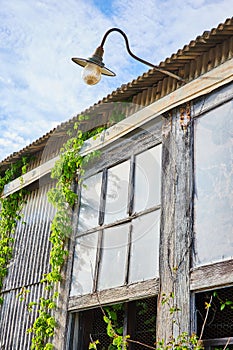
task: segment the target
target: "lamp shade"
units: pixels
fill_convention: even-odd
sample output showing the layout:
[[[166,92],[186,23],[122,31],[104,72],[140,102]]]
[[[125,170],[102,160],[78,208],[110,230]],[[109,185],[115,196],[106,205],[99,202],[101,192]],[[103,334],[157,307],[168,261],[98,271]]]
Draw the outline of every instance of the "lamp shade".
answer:
[[[105,67],[103,63],[101,61],[99,62],[91,57],[91,58],[86,59],[82,58],[72,58],[72,61],[79,65],[83,67],[87,67],[85,66],[90,63],[95,64],[100,67],[101,71],[101,74],[108,76],[115,76],[116,74],[112,71]]]

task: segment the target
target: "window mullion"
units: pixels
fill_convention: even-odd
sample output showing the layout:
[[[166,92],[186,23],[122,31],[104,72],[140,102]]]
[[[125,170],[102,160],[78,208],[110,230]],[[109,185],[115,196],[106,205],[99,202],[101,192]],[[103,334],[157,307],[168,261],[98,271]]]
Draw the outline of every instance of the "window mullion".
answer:
[[[132,223],[129,228],[128,237],[128,241],[127,258],[126,271],[125,282],[126,286],[128,284],[129,276],[130,260],[131,247],[132,235]]]
[[[103,232],[103,230],[102,229],[99,233],[98,242],[98,244],[96,256],[96,262],[94,274],[93,289],[93,293],[97,291],[98,285],[99,268],[101,260],[102,250]]]
[[[100,201],[99,216],[99,225],[103,225],[104,221],[105,208],[106,204],[106,200],[107,182],[107,175],[108,173],[106,168],[103,172],[102,178],[101,195]]]
[[[132,215],[133,211],[134,201],[134,197],[135,179],[135,155],[131,156],[130,169],[129,183],[128,192],[128,202],[127,213],[130,215],[128,216]]]

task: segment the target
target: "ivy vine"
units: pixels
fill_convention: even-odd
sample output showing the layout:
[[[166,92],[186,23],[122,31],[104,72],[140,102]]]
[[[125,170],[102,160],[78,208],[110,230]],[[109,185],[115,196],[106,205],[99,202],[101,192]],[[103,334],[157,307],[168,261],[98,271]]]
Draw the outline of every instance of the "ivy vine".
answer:
[[[4,300],[1,292],[3,285],[4,278],[6,277],[8,270],[8,266],[13,257],[14,243],[14,235],[17,223],[17,221],[21,219],[21,215],[20,212],[22,208],[24,201],[26,191],[22,189],[4,198],[0,196],[0,304],[2,304]],[[0,194],[2,193],[6,184],[18,177],[26,173],[28,162],[28,157],[22,157],[22,159],[9,167],[0,178]]]
[[[110,339],[111,342],[108,348],[110,350],[128,350],[129,343],[137,345],[146,349],[157,350],[205,350],[201,339],[203,334],[202,331],[200,337],[199,337],[194,333],[190,335],[186,332],[182,332],[175,337],[172,334],[167,342],[163,339],[154,343],[154,346],[149,345],[136,340],[131,339],[130,335],[123,335],[123,325],[120,324],[118,318],[118,311],[123,309],[123,304],[112,305],[105,307],[101,306],[98,295],[97,296],[102,313],[104,322],[106,323],[106,333]],[[177,307],[171,306],[174,298],[174,293],[171,292],[169,295],[162,293],[162,306],[168,305],[172,323],[176,323],[177,322],[174,317],[181,309]],[[155,320],[155,315],[150,319],[145,319],[144,324],[149,332],[155,332],[155,328],[150,326]],[[89,344],[89,350],[93,349],[98,350],[98,346],[100,343],[99,339],[93,340],[90,335],[91,341]],[[139,314],[143,315],[147,313],[147,305],[142,301],[137,302],[141,307]],[[211,300],[206,306],[206,318],[207,320],[208,311],[211,306]],[[206,322],[206,320],[203,323],[203,330]]]
[[[86,140],[92,137],[97,137],[105,127],[99,127],[91,131],[82,132],[80,128],[80,123],[84,120],[89,118],[80,115],[78,122],[74,124],[73,130],[69,131],[69,138],[60,151],[60,159],[56,162],[55,166],[52,170],[51,177],[57,180],[56,186],[48,192],[48,201],[57,209],[51,225],[50,241],[52,245],[50,253],[50,272],[44,275],[41,282],[45,284],[45,289],[48,290],[49,296],[47,299],[41,297],[38,304],[34,302],[28,304],[30,310],[32,306],[37,305],[39,314],[37,318],[28,332],[33,334],[31,349],[38,350],[48,350],[53,349],[53,344],[49,341],[54,335],[57,324],[53,311],[57,308],[57,301],[59,294],[58,289],[58,285],[62,280],[61,272],[68,255],[67,242],[72,232],[72,209],[78,201],[78,196],[72,189],[74,182],[81,184],[84,173],[85,166],[95,157],[100,153],[96,151],[84,156],[79,153]]]

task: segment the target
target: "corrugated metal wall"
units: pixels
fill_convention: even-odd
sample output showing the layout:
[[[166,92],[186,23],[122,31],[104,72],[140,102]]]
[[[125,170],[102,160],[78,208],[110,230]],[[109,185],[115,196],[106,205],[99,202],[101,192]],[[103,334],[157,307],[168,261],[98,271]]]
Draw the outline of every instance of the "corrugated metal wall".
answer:
[[[27,329],[31,327],[36,317],[36,310],[29,312],[27,306],[30,301],[38,301],[41,296],[46,296],[48,292],[44,290],[44,286],[40,282],[44,273],[49,272],[49,254],[50,246],[48,242],[51,221],[54,215],[54,208],[47,202],[47,191],[52,187],[52,183],[47,184],[39,184],[37,189],[33,190],[27,195],[26,202],[22,211],[23,216],[17,227],[15,235],[14,258],[10,264],[7,277],[5,281],[3,290],[4,302],[0,310],[0,350],[29,350],[31,343],[31,334],[26,333]],[[20,298],[16,296],[24,289],[30,290],[30,293],[23,294],[24,300],[20,301]]]

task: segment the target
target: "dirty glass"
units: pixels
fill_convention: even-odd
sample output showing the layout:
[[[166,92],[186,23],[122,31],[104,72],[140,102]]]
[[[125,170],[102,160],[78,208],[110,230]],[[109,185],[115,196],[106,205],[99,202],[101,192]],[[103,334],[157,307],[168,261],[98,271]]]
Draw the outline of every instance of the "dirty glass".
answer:
[[[81,295],[91,293],[93,288],[93,284],[94,274],[96,262],[96,258],[98,239],[98,232],[90,234],[77,238],[75,249],[73,270],[72,277],[71,295]]]
[[[81,203],[79,216],[78,231],[81,232],[85,231],[98,225],[99,211],[100,198],[101,190],[102,177],[102,173],[99,173],[90,177],[85,180],[82,187],[81,198]]]
[[[104,230],[102,248],[102,254],[99,275],[98,289],[100,290],[124,285],[125,280],[127,264],[128,238],[129,228],[129,224],[125,224],[110,228]]]
[[[160,210],[158,210],[145,215],[143,215],[133,220],[133,225],[131,243],[130,265],[129,278],[129,283],[131,283],[146,280],[160,276],[159,275],[159,232],[160,214]]]
[[[233,103],[232,101],[208,113],[202,117],[196,120],[195,131],[195,178],[196,182],[195,205],[195,251],[194,260],[196,266],[233,258],[233,234],[232,229],[233,207],[233,144],[232,140],[233,130]]]
[[[113,167],[108,170],[107,191],[106,197],[105,218],[105,223],[108,224],[124,218],[127,216],[128,194],[129,176],[130,164],[129,160],[122,163]]]
[[[134,207],[134,211],[137,212],[141,211],[156,205],[160,204],[160,184],[161,162],[161,145],[158,145],[136,156],[135,163],[135,184]]]

